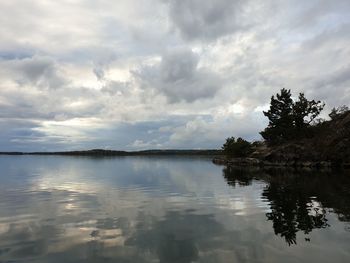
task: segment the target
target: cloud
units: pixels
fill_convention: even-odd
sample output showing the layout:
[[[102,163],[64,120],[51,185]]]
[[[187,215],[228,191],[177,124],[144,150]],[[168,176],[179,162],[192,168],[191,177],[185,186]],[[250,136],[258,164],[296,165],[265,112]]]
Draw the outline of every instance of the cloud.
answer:
[[[162,148],[162,144],[158,143],[157,140],[153,140],[148,142],[144,142],[143,140],[135,140],[130,146],[134,149],[151,149]]]
[[[325,24],[330,22],[337,23],[338,19],[341,21],[348,16],[348,12],[350,8],[350,3],[346,0],[337,0],[330,2],[326,0],[313,0],[306,4],[307,5],[302,5],[299,20],[295,21],[294,24],[299,27],[311,27],[317,24]]]
[[[188,148],[207,148],[219,148],[227,137],[233,136],[238,137],[242,137],[251,141],[261,139],[259,133],[266,124],[260,117],[260,113],[254,112],[256,113],[243,114],[241,115],[233,113],[228,116],[220,116],[218,115],[213,118],[209,116],[197,117],[187,122],[183,125],[173,128],[168,143],[171,147],[182,147],[186,146]]]
[[[192,51],[187,49],[177,49],[164,54],[160,62],[151,66],[145,66],[135,73],[135,75],[139,80],[143,89],[152,89],[159,93],[164,94],[170,103],[174,103],[184,101],[189,102],[193,102],[197,100],[214,97],[218,90],[222,87],[223,83],[219,76],[209,69],[199,66],[199,56]]]
[[[28,145],[30,145],[42,142],[43,138],[44,139],[50,140],[43,134],[34,130],[39,127],[40,127],[40,123],[36,121],[19,119],[9,118],[0,118],[0,125],[1,135],[0,139],[1,151],[24,151],[29,149]]]
[[[27,57],[20,59],[6,60],[1,63],[7,73],[11,75],[12,79],[17,82],[20,86],[31,85],[37,87],[51,89],[57,89],[65,85],[68,85],[68,82],[63,75],[57,63],[53,59],[49,57],[37,56]]]
[[[169,16],[174,26],[180,33],[183,38],[190,40],[212,40],[225,35],[247,28],[250,24],[249,20],[244,19],[248,11],[246,7],[249,1],[233,0],[221,0],[211,1],[191,0],[187,1],[175,0],[168,0],[167,3],[169,7]]]
[[[327,100],[328,104],[328,110],[332,107],[337,107],[341,105],[348,105],[350,98],[350,65],[348,65],[343,67],[321,77],[317,80],[312,83],[311,93],[313,96],[317,96],[322,100]],[[333,93],[333,97],[329,97],[329,92],[331,89]]]
[[[95,148],[106,147],[119,149],[156,148],[218,148],[227,136],[240,136],[251,140],[259,138],[258,131],[264,127],[266,120],[260,111],[269,103],[270,97],[282,88],[292,89],[293,93],[304,92],[308,98],[326,101],[327,108],[349,103],[350,16],[350,6],[347,0],[274,1],[240,0],[228,0],[206,1],[194,0],[182,1],[178,0],[60,1],[46,1],[38,0],[30,3],[17,0],[0,2],[0,108],[1,136],[0,149],[48,149]]]
[[[113,81],[107,81],[105,85],[101,88],[101,91],[110,95],[121,95],[125,94],[129,92],[131,87],[131,83],[127,82],[115,81],[111,80]]]

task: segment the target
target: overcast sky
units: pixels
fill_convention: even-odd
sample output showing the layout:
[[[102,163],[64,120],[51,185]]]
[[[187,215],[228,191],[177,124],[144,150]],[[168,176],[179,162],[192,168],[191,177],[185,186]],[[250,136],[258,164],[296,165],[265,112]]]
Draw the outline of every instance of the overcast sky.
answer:
[[[321,100],[326,103],[325,115],[333,106],[350,105],[350,0],[344,0],[177,0],[13,0],[0,2],[0,151],[43,151],[100,148],[130,150],[161,148],[219,148],[228,136],[240,136],[249,140],[260,139],[259,133],[268,123],[261,111],[268,106],[271,95],[283,88],[291,89],[295,96],[300,92],[305,92],[307,98]]]

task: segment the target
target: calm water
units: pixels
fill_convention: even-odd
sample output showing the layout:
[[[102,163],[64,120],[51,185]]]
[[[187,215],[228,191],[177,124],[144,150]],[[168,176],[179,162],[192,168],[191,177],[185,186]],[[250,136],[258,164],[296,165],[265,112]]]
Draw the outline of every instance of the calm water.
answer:
[[[350,262],[350,174],[343,172],[303,172],[298,174],[286,171],[229,170],[213,165],[209,159],[191,158],[81,158],[77,157],[3,156],[0,161],[0,262],[191,262]]]

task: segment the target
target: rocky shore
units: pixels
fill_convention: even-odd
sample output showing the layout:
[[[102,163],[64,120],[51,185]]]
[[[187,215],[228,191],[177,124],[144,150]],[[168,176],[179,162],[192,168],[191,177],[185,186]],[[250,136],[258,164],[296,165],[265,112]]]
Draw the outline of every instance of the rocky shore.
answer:
[[[291,167],[302,168],[300,167],[309,168],[329,168],[340,165],[335,165],[329,161],[287,161],[272,161],[260,160],[256,158],[234,158],[220,157],[216,157],[212,160],[214,164],[230,166],[234,166],[255,167]],[[345,163],[340,166],[350,168],[350,163]]]
[[[269,146],[264,143],[255,148],[253,153],[246,158],[235,158],[220,156],[213,159],[214,164],[218,164],[232,166],[254,166],[297,167],[323,168],[332,167],[343,167],[350,168],[350,112],[346,112],[335,119],[323,122],[321,125],[314,127],[316,136],[296,141],[290,141],[279,145]]]

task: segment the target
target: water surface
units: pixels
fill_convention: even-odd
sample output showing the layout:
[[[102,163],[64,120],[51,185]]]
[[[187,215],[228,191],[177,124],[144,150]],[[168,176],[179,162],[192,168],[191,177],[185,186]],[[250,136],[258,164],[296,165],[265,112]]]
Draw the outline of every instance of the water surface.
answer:
[[[0,262],[180,262],[350,262],[350,173],[334,171],[314,172],[310,171],[226,169],[211,163],[208,158],[150,157],[93,158],[85,157],[33,156],[1,156],[0,164]]]

